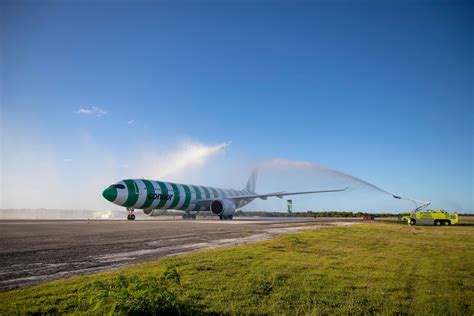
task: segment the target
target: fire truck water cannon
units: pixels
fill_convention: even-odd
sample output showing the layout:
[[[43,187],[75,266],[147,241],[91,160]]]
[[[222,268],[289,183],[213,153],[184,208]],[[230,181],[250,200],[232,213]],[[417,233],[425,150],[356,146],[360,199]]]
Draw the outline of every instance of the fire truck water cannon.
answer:
[[[423,210],[424,208],[428,207],[431,203],[427,201],[415,200],[416,199],[404,198],[400,196],[394,195],[392,196],[396,199],[398,199],[410,201],[414,203],[415,207],[413,210],[414,212]]]

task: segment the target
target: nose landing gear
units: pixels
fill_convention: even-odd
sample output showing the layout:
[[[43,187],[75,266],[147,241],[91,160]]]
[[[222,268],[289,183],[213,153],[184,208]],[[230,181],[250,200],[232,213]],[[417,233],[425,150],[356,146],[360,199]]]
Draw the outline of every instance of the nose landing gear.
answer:
[[[135,215],[133,214],[134,210],[133,208],[127,208],[128,213],[129,213],[127,217],[127,220],[135,220]]]

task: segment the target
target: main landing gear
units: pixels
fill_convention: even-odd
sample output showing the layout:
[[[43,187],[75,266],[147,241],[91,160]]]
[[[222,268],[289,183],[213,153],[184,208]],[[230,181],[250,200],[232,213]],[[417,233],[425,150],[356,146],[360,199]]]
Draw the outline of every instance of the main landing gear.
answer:
[[[231,220],[233,219],[233,215],[226,216],[220,215],[219,218],[221,220]]]
[[[190,214],[190,212],[185,212],[185,214],[183,214],[182,218],[185,219],[190,219],[194,220],[196,219],[196,215],[194,214]]]
[[[127,217],[127,220],[135,220],[135,215],[133,214],[134,210],[133,208],[127,208],[128,213],[129,213]]]

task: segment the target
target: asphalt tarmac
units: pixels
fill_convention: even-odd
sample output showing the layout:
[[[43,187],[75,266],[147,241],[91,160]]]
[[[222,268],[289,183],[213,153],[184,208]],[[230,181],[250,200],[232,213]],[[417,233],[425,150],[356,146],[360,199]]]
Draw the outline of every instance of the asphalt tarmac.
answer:
[[[0,290],[22,287],[73,275],[80,275],[112,270],[134,263],[203,249],[239,245],[261,240],[269,239],[279,234],[311,228],[326,227],[330,225],[348,225],[358,220],[343,218],[345,219],[273,218],[241,218],[230,221],[221,221],[213,219],[184,220],[169,218],[130,221],[122,220],[52,220],[47,221],[35,220],[10,220],[0,221]]]

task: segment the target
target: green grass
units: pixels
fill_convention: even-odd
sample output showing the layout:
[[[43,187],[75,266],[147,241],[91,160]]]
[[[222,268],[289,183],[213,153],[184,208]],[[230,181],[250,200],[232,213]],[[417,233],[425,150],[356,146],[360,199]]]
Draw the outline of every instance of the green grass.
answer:
[[[115,272],[64,279],[24,289],[0,293],[0,314],[52,313],[101,314],[108,313],[121,314],[152,313],[213,314],[367,314],[474,315],[474,226],[430,227],[412,227],[396,223],[371,223],[357,226],[327,228],[280,236],[272,240],[234,248],[209,250],[128,267]]]

